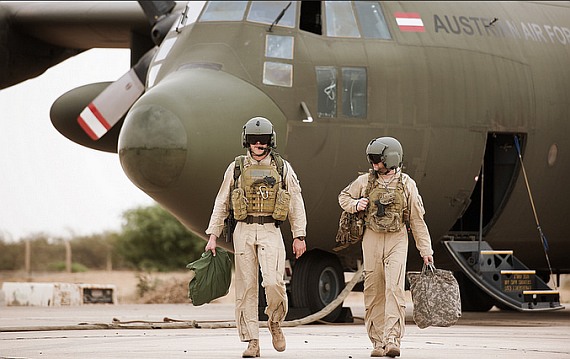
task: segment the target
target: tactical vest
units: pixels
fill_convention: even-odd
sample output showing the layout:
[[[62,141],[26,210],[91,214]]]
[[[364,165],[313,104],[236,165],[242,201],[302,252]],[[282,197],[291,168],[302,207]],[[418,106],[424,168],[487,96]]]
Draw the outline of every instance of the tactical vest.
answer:
[[[257,165],[245,167],[241,179],[241,187],[244,191],[247,202],[247,211],[248,215],[257,214],[271,215],[274,211],[277,191],[281,181],[275,166]]]
[[[267,215],[271,216],[278,221],[284,221],[287,217],[290,200],[290,196],[286,189],[286,185],[284,181],[283,170],[284,166],[283,159],[276,153],[271,153],[272,158],[271,165],[252,165],[245,167],[244,162],[245,156],[238,156],[235,161],[234,176],[234,190],[232,191],[231,200],[235,218],[242,221],[247,215]],[[237,184],[241,174],[241,182],[238,188]]]
[[[365,221],[367,228],[377,232],[399,232],[402,227],[407,221],[407,206],[401,172],[395,188],[386,187],[376,180],[372,189],[369,194],[369,204],[366,213]]]

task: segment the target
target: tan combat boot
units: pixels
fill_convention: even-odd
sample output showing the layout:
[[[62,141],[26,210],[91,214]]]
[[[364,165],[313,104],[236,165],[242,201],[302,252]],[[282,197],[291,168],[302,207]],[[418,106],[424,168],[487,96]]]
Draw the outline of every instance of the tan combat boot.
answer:
[[[260,353],[259,340],[257,339],[253,339],[248,342],[248,346],[246,350],[243,352],[242,357],[245,358],[251,358],[260,357]]]
[[[268,321],[268,327],[272,336],[272,342],[275,349],[276,350],[280,352],[284,351],[286,348],[286,343],[285,338],[282,331],[280,327],[280,323],[276,322]]]
[[[393,342],[388,342],[385,347],[385,351],[384,355],[390,357],[394,358],[395,357],[400,356],[400,348],[398,344]]]
[[[375,346],[372,351],[370,356],[373,357],[384,357],[385,350],[382,346],[378,345],[379,346]]]

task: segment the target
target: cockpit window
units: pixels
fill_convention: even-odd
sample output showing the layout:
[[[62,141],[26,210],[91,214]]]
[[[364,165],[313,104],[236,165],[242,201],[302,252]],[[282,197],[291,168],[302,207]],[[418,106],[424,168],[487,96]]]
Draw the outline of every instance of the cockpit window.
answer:
[[[240,21],[243,19],[247,3],[248,2],[242,1],[209,1],[204,12],[201,17],[199,21]]]
[[[352,7],[351,2],[329,1],[325,1],[326,29],[327,36],[338,37],[359,38],[360,34],[356,22],[355,16]]]
[[[291,36],[286,36],[266,35],[266,45],[265,56],[268,57],[286,59],[293,59],[294,47],[294,38]]]
[[[287,7],[290,2],[288,1],[252,1],[250,10],[247,19],[249,21],[267,24],[271,24],[276,20],[283,10]],[[295,18],[297,2],[293,1],[284,13],[282,17],[278,22],[278,26],[290,27],[291,28],[295,26]]]
[[[344,116],[353,117],[365,118],[367,115],[367,77],[365,68],[345,67],[342,70],[342,111]]]
[[[337,100],[336,96],[337,88],[337,72],[336,68],[327,66],[317,66],[316,69],[317,82],[318,98],[318,109],[317,107],[318,117],[336,117]]]
[[[322,24],[321,17],[322,19],[321,8],[321,1],[301,1],[300,21],[299,26],[300,30],[307,31],[318,35],[322,35]]]
[[[390,39],[391,38],[383,13],[378,2],[362,1],[355,1],[355,5],[360,22],[363,34],[365,38]]]

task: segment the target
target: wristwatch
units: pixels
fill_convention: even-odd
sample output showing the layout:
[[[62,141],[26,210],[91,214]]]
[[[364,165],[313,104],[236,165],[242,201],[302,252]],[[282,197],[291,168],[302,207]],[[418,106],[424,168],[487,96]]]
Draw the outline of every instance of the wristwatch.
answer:
[[[296,238],[300,240],[300,241],[304,241],[305,240],[305,236],[300,236]]]

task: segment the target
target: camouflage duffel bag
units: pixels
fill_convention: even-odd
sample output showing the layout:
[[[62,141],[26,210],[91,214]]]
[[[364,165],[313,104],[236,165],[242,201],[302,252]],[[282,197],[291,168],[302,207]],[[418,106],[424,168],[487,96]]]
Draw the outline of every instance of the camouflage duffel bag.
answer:
[[[457,281],[450,270],[436,269],[432,262],[428,265],[424,265],[421,272],[409,272],[408,277],[413,304],[413,318],[418,327],[422,329],[431,326],[446,327],[454,325],[461,316],[461,304],[459,288]]]
[[[356,213],[351,213],[343,211],[340,217],[338,230],[335,238],[336,244],[332,251],[339,251],[348,247],[352,244],[355,244],[362,240],[365,228],[364,217],[364,210]]]

